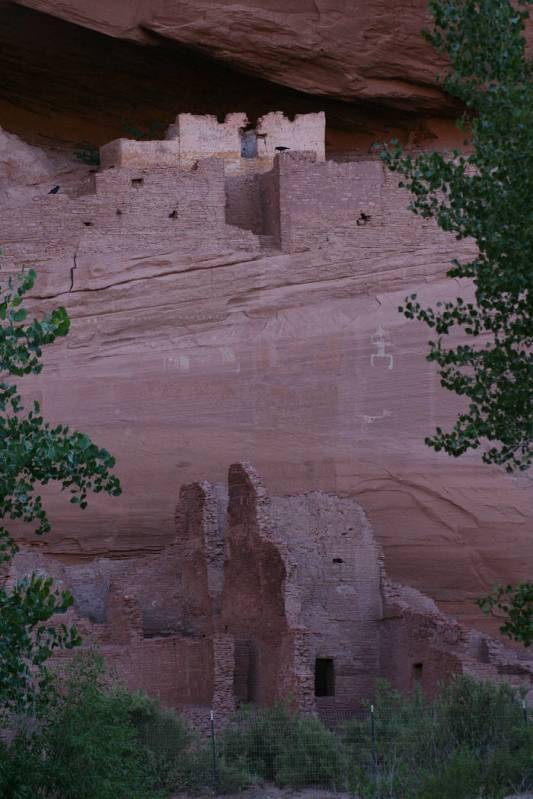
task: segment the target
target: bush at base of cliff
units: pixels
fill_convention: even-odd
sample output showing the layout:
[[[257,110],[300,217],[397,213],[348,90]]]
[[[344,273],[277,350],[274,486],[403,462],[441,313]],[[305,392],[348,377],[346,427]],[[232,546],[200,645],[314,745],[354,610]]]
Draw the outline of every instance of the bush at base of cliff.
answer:
[[[131,714],[135,697],[113,683],[106,674],[101,659],[95,656],[80,655],[67,667],[64,680],[58,680],[45,705],[38,709],[36,718],[19,720],[19,730],[11,742],[4,744],[0,750],[0,796],[4,799],[21,799],[41,797],[45,799],[155,799],[162,795],[155,790],[145,746],[141,742]]]
[[[291,711],[290,705],[278,704],[273,707],[255,712],[250,708],[240,712],[220,738],[219,749],[226,768],[238,761],[243,769],[254,775],[256,781],[272,782],[281,787],[301,788],[309,785],[335,789],[343,782],[345,770],[342,748],[337,737],[316,718],[300,716]]]
[[[440,689],[434,701],[429,703],[419,692],[411,697],[405,697],[384,684],[379,687],[375,701],[375,744],[369,731],[368,721],[352,721],[345,725],[343,736],[350,772],[350,787],[357,794],[367,799],[396,799],[402,797],[414,799],[500,799],[512,793],[533,788],[533,725],[526,726],[517,693],[510,686],[478,682],[466,676],[460,676]]]

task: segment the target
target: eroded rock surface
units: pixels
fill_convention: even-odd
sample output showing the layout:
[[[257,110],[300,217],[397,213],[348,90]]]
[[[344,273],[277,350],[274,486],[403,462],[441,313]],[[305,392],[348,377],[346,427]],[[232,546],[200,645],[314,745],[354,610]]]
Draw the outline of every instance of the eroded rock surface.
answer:
[[[4,207],[0,221],[4,274],[32,264],[39,268],[34,300],[39,309],[65,304],[73,320],[70,336],[46,352],[46,367],[40,378],[25,381],[27,394],[41,400],[46,417],[84,429],[116,455],[125,494],[118,500],[96,497],[83,515],[51,491],[55,533],[41,544],[71,563],[105,554],[120,558],[159,550],[172,539],[175,486],[200,478],[220,482],[227,463],[244,457],[257,464],[271,492],[278,494],[323,490],[359,499],[385,550],[390,577],[428,592],[442,607],[469,621],[476,614],[472,600],[497,583],[529,578],[533,552],[531,479],[525,475],[512,477],[482,464],[476,452],[455,461],[424,446],[423,439],[438,424],[450,424],[459,406],[455,397],[441,389],[433,366],[425,361],[428,330],[403,318],[396,310],[406,294],[417,291],[423,302],[435,302],[458,289],[443,277],[452,256],[465,257],[471,252],[468,242],[459,244],[406,210],[407,198],[377,161],[321,162],[291,153],[279,156],[271,173],[226,176],[221,158],[203,160],[193,171],[176,168],[113,168],[80,176],[77,190],[50,195],[48,181],[34,187],[31,201]]]
[[[291,114],[325,111],[327,120],[326,148],[328,152],[347,151],[368,152],[375,141],[397,137],[401,142],[449,147],[459,145],[462,139],[450,116],[450,107],[441,101],[434,107],[421,109],[415,101],[402,104],[402,110],[381,100],[356,98],[351,104],[328,94],[314,95],[268,79],[260,73],[243,72],[230,61],[223,61],[207,48],[202,50],[159,36],[148,37],[152,46],[145,46],[132,39],[117,38],[51,15],[67,12],[67,4],[50,4],[49,13],[0,0],[0,72],[2,79],[0,98],[0,126],[34,144],[81,151],[87,144],[100,145],[120,136],[159,138],[178,111],[223,116],[236,109],[244,110],[253,121],[275,108]],[[100,6],[106,14],[115,8],[115,15],[121,15],[121,5],[113,3]],[[128,4],[128,9],[139,10],[140,4]]]
[[[105,0],[91,4],[85,0],[66,0],[60,4],[45,0],[15,0],[20,4],[113,36],[155,45],[166,40],[195,48],[230,64],[275,82],[314,94],[327,95],[345,100],[366,99],[399,107],[421,110],[440,110],[450,104],[437,87],[435,77],[441,65],[433,50],[421,39],[421,30],[429,21],[424,0],[407,3],[396,0],[379,0],[370,4],[364,0],[269,0],[265,2],[229,2],[225,0],[145,0],[137,4],[126,0],[110,3]]]

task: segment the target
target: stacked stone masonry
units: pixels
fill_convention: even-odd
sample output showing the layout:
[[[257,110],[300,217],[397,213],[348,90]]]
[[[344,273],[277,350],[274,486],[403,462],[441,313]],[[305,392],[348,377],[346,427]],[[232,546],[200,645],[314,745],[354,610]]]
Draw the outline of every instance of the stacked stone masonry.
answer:
[[[219,122],[215,116],[205,115],[179,114],[174,124],[169,127],[164,141],[138,141],[122,138],[109,143],[101,148],[101,163],[104,168],[117,167],[155,168],[173,166],[191,170],[200,159],[216,157],[224,161],[226,172],[231,174],[270,169],[277,152],[288,150],[309,150],[315,152],[319,160],[325,160],[325,113],[297,115],[292,121],[281,112],[272,112],[260,118],[255,125],[251,125],[245,113],[229,113],[223,122]]]
[[[163,275],[177,259],[184,271],[199,260],[207,268],[223,259],[245,256],[247,260],[284,253],[317,252],[355,252],[373,242],[385,247],[388,239],[394,240],[394,223],[406,201],[394,182],[385,177],[379,160],[342,163],[324,160],[324,114],[298,115],[292,122],[276,111],[260,119],[254,128],[248,130],[246,114],[230,113],[222,124],[214,118],[180,114],[166,141],[117,140],[101,148],[101,167],[55,193],[37,194],[29,203],[25,197],[3,205],[0,221],[4,271],[17,272],[23,267],[40,263],[40,287],[43,297],[70,291],[100,289],[157,274]],[[421,220],[408,220],[413,249],[423,247],[429,231],[432,243],[444,239],[442,233]],[[242,156],[242,132],[257,135],[258,148],[256,157]],[[145,252],[143,260],[131,263],[126,254],[133,249]]]
[[[376,681],[381,676],[406,693],[418,685],[430,696],[439,683],[459,673],[533,688],[533,663],[485,635],[470,631],[439,612],[432,601],[415,590],[390,583],[385,574],[382,556],[364,512],[355,501],[320,492],[269,498],[252,465],[234,464],[228,472],[228,488],[203,482],[182,487],[177,507],[175,544],[157,555],[119,562],[101,559],[88,566],[67,565],[25,552],[16,558],[11,580],[35,567],[45,569],[73,591],[76,609],[71,613],[82,633],[85,646],[98,645],[110,664],[117,669],[131,689],[143,689],[185,715],[202,730],[213,708],[221,721],[243,702],[266,705],[291,696],[304,713],[353,713],[373,694]],[[329,664],[331,683],[320,686],[320,664]]]

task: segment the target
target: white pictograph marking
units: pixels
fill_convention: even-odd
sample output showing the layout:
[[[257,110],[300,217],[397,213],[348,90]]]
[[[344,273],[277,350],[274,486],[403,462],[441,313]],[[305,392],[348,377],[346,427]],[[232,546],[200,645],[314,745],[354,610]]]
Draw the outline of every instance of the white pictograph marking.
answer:
[[[180,355],[176,357],[169,357],[165,358],[164,365],[167,370],[189,371],[190,365],[190,360],[189,356],[185,355]]]
[[[389,370],[393,369],[394,363],[394,356],[390,353],[386,353],[386,347],[391,345],[390,339],[381,325],[378,326],[375,333],[371,337],[372,344],[376,344],[377,352],[371,354],[370,359],[371,366],[375,368],[375,363],[377,359],[385,359],[388,363],[387,367]]]
[[[375,422],[392,416],[392,411],[388,410],[389,409],[384,409],[380,415],[373,416],[367,415],[363,415],[363,422],[367,424],[371,424]]]
[[[233,348],[227,348],[223,347],[219,350],[221,355],[223,363],[235,363],[237,359],[236,358]]]

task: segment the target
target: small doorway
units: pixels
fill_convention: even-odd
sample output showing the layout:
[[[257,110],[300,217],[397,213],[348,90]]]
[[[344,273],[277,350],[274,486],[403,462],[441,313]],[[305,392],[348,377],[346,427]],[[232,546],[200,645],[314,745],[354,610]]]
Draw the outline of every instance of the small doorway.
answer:
[[[335,696],[335,673],[334,660],[331,658],[317,658],[315,662],[315,697],[330,697]]]
[[[413,687],[417,688],[422,686],[423,678],[423,663],[419,662],[412,665],[412,681]]]
[[[235,660],[234,669],[234,695],[239,705],[253,703],[256,699],[256,650],[253,641],[247,640],[235,640],[234,656]]]

